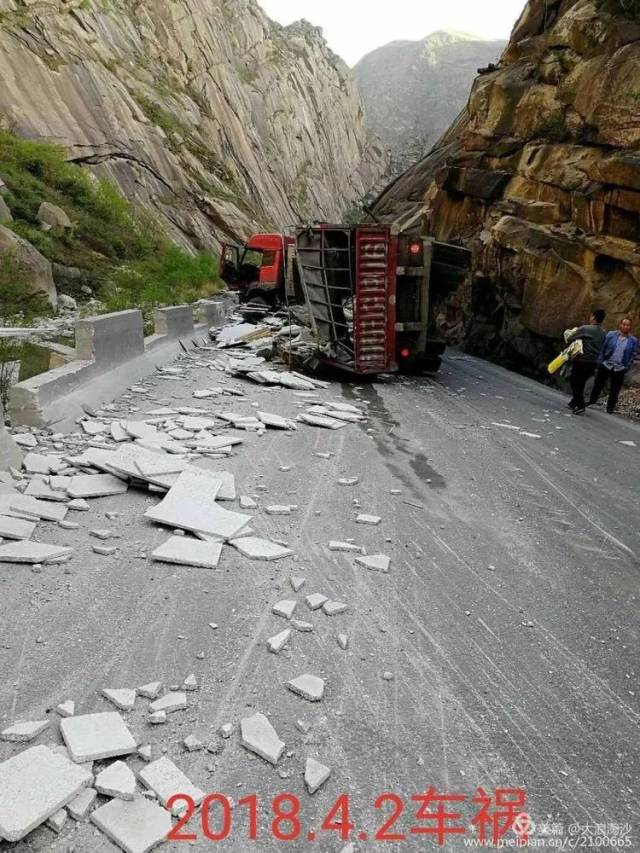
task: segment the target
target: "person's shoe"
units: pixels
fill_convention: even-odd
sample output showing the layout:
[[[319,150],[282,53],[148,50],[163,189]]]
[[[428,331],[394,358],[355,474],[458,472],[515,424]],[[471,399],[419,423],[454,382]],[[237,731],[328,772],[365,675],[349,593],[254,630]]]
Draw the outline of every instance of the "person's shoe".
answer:
[[[575,408],[573,413],[575,414],[573,415],[584,415],[586,411],[586,410],[585,406],[581,408]]]
[[[575,408],[575,404],[573,401],[569,401],[566,406],[572,410],[576,409]]]

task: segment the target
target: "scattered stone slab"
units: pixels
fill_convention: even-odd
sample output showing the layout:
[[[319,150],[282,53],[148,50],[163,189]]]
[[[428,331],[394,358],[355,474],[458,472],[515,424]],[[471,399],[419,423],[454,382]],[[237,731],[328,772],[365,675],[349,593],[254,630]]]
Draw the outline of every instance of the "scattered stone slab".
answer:
[[[258,506],[257,502],[249,496],[240,496],[240,509],[256,509]]]
[[[274,561],[291,556],[294,552],[290,549],[265,539],[249,536],[232,540],[229,544],[236,548],[243,556],[253,560]]]
[[[59,810],[47,820],[47,826],[59,835],[68,820],[68,813],[64,808]]]
[[[337,481],[338,485],[345,486],[353,486],[359,483],[359,477],[354,477],[352,478],[341,478]]]
[[[305,784],[310,794],[313,794],[327,781],[331,774],[331,769],[322,764],[313,758],[309,757],[306,762],[304,777]]]
[[[46,729],[50,726],[48,720],[43,721],[28,721],[16,723],[0,733],[0,739],[5,741],[14,742],[28,742],[34,739]]]
[[[112,556],[116,554],[118,550],[116,546],[102,546],[94,544],[92,547],[93,552],[103,556]]]
[[[3,538],[14,540],[26,540],[31,538],[36,526],[35,522],[29,521],[23,519],[0,515],[0,539]]]
[[[222,553],[222,543],[189,539],[183,536],[173,536],[152,553],[152,560],[168,563],[215,570],[218,566]]]
[[[56,490],[42,480],[34,478],[29,483],[24,493],[24,495],[41,500],[64,502],[68,501],[68,495],[60,490]],[[71,478],[64,477],[67,480],[71,481]]]
[[[68,547],[51,545],[43,543],[39,543],[26,540],[22,540],[0,545],[0,562],[10,562],[31,564],[46,563],[58,558],[73,554],[73,549]]]
[[[187,698],[185,692],[169,692],[162,697],[156,700],[149,705],[149,710],[152,714],[159,711],[163,711],[168,714],[187,709]]]
[[[117,495],[126,493],[128,489],[128,484],[122,480],[110,474],[82,474],[72,477],[67,490],[69,495],[73,498],[93,498]]]
[[[346,603],[334,601],[328,601],[324,603],[322,608],[325,614],[329,616],[333,616],[341,614],[348,610],[348,606]]]
[[[167,723],[167,715],[166,711],[162,710],[150,713],[148,717],[148,722],[153,725],[159,725]]]
[[[107,688],[102,690],[102,694],[119,709],[127,712],[133,710],[135,704],[136,694],[136,690],[132,689],[111,689]]]
[[[342,650],[347,650],[349,644],[349,640],[347,635],[343,633],[337,634],[337,640],[338,644]]]
[[[75,704],[72,700],[68,700],[64,702],[59,704],[56,708],[57,713],[62,717],[70,717],[75,715]]]
[[[22,447],[27,448],[34,448],[39,445],[36,437],[29,433],[17,433],[12,435],[15,443]]]
[[[186,737],[183,741],[183,744],[187,751],[190,752],[198,751],[203,749],[203,743],[197,738],[191,734]]]
[[[122,761],[117,761],[112,764],[103,770],[96,776],[94,785],[98,793],[107,796],[127,800],[133,800],[136,790],[136,779],[134,774],[130,768]]]
[[[152,700],[156,699],[160,694],[162,687],[162,682],[158,681],[154,681],[139,687],[136,689],[137,694],[144,698]]]
[[[306,579],[299,576],[290,576],[289,581],[291,586],[296,593],[305,585]]]
[[[150,763],[139,772],[139,778],[147,788],[155,792],[160,802],[165,806],[172,796],[179,793],[191,796],[197,806],[204,800],[205,793],[193,784],[183,772],[167,757],[163,757]],[[185,805],[181,804],[176,811],[182,811]]]
[[[318,702],[323,698],[325,686],[324,680],[316,676],[306,673],[286,683],[285,686],[291,691],[305,699],[312,702]]]
[[[67,505],[68,509],[78,511],[88,511],[90,508],[90,506],[86,500],[80,498],[78,499],[72,499]]]
[[[153,750],[151,745],[144,745],[138,748],[138,754],[144,761],[149,762],[152,760],[153,754]]]
[[[287,619],[290,619],[295,611],[297,604],[296,600],[282,600],[273,605],[272,612],[276,615],[281,616]]]
[[[30,452],[25,455],[23,462],[23,466],[28,473],[45,474],[55,473],[57,471],[61,461],[59,456],[48,456],[32,452]]]
[[[306,413],[302,413],[299,417],[301,421],[309,425],[324,428],[336,430],[346,426],[346,422],[331,417]]]
[[[10,501],[11,513],[4,513],[13,515],[18,514],[31,520],[35,519],[40,520],[54,521],[58,522],[64,519],[67,513],[67,505],[57,502],[52,502],[39,500],[30,496],[22,495],[10,496]]]
[[[234,727],[232,723],[228,723],[222,725],[219,730],[220,735],[225,739],[229,739],[233,733]]]
[[[329,542],[328,548],[332,551],[364,554],[365,552],[364,548],[353,543],[333,540]]]
[[[269,651],[277,655],[288,643],[291,637],[291,629],[285,629],[285,630],[267,640],[267,646]]]
[[[308,633],[312,632],[314,628],[313,624],[308,622],[297,619],[291,619],[291,626],[296,630],[300,632],[304,632]]]
[[[267,717],[259,712],[250,717],[242,719],[240,724],[241,734],[241,743],[243,747],[259,756],[272,764],[276,765],[284,752],[285,744],[279,737]]]
[[[89,812],[97,796],[97,791],[93,788],[85,788],[66,806],[69,814],[74,820],[79,821],[84,820]]]
[[[105,712],[71,717],[60,720],[60,731],[73,761],[83,763],[131,754],[136,751],[137,743],[119,713],[115,712]]]
[[[0,837],[10,842],[19,841],[76,797],[94,778],[90,772],[44,746],[34,746],[0,763]]]
[[[359,514],[356,518],[356,523],[360,524],[369,525],[375,526],[380,524],[382,519],[377,516],[366,514]]]
[[[305,600],[309,608],[313,611],[320,609],[325,603],[329,600],[328,597],[318,593],[314,593],[307,596]]]
[[[387,574],[389,571],[391,561],[388,556],[381,554],[365,556],[359,556],[355,557],[355,563],[368,569],[374,571],[380,571]]]
[[[297,429],[295,422],[281,416],[274,414],[258,411],[256,414],[260,421],[268,427],[285,430],[292,429]]]
[[[110,840],[127,853],[147,853],[164,841],[172,827],[171,816],[167,810],[143,797],[137,797],[132,801],[114,799],[94,811],[91,815],[91,820]]]
[[[631,440],[624,440],[617,442],[620,444],[624,446],[631,447],[637,447],[637,445],[635,441]]]
[[[182,686],[184,690],[192,692],[198,690],[198,683],[196,675],[192,673],[187,676]]]
[[[265,512],[270,515],[290,515],[298,509],[297,505],[272,505],[265,508]]]

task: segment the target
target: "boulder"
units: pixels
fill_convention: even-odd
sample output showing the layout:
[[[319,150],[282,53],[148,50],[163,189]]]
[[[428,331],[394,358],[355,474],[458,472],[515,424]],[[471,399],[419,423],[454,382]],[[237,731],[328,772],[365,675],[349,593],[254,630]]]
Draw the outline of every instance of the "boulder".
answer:
[[[59,228],[62,229],[70,228],[72,224],[70,219],[64,210],[57,206],[48,202],[43,202],[40,206],[38,212],[38,219],[41,225],[48,226],[47,230]]]
[[[29,288],[32,293],[43,293],[53,308],[57,308],[57,294],[53,278],[51,263],[30,243],[17,235],[4,226],[0,225],[0,250],[15,250],[18,259],[30,273],[30,283]]]
[[[13,217],[10,209],[3,197],[0,194],[0,222],[12,221]]]
[[[68,295],[64,294],[59,294],[57,303],[58,305],[58,313],[76,311],[78,307],[76,300],[72,297]]]

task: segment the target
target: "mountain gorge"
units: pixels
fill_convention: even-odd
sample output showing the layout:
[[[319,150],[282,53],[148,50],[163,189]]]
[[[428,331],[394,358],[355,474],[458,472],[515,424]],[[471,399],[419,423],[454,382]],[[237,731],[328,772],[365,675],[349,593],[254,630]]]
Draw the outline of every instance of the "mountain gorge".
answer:
[[[564,329],[586,320],[593,305],[607,309],[609,329],[629,313],[637,324],[640,311],[640,22],[634,15],[638,4],[607,0],[529,0],[497,68],[476,78],[466,109],[426,157],[402,174],[376,201],[377,216],[402,223],[421,221],[425,232],[445,241],[467,245],[473,250],[473,275],[469,285],[442,298],[439,308],[441,328],[457,330],[473,352],[497,358],[521,368],[541,371]]]

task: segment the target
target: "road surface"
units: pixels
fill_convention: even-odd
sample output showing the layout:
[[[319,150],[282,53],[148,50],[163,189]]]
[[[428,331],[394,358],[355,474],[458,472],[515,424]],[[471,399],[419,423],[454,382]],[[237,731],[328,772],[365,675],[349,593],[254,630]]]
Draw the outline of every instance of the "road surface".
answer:
[[[153,563],[147,556],[168,534],[141,516],[159,498],[133,488],[124,496],[93,500],[90,513],[76,513],[78,532],[40,523],[38,539],[75,546],[73,561],[35,573],[28,567],[1,566],[0,723],[39,718],[64,699],[75,699],[76,713],[113,710],[98,692],[105,687],[132,687],[157,679],[170,686],[195,671],[201,684],[186,712],[174,714],[166,726],[149,727],[142,702],[127,718],[139,740],[167,753],[204,792],[223,792],[236,801],[252,793],[261,799],[258,842],[248,842],[247,807],[235,809],[227,841],[207,842],[195,816],[185,831],[197,831],[196,850],[261,851],[296,850],[342,851],[338,832],[320,829],[323,818],[340,794],[350,794],[355,850],[437,850],[437,836],[411,834],[410,827],[437,827],[435,819],[419,821],[410,798],[434,785],[437,794],[465,795],[465,802],[447,802],[447,809],[463,816],[444,825],[463,827],[464,835],[446,834],[441,850],[460,850],[480,833],[471,825],[477,788],[523,788],[537,838],[585,837],[585,825],[614,824],[631,834],[627,849],[640,850],[640,767],[638,650],[640,428],[626,420],[590,410],[581,420],[569,416],[562,394],[480,360],[453,353],[437,378],[396,378],[358,386],[335,384],[320,397],[367,403],[369,422],[335,431],[300,426],[296,433],[247,434],[235,457],[221,465],[235,473],[240,494],[258,495],[260,504],[291,503],[300,507],[291,518],[255,513],[254,528],[290,543],[297,557],[274,563],[250,562],[228,547],[217,572]],[[247,400],[193,401],[192,391],[213,384],[209,369],[194,370],[189,382],[150,380],[154,397],[252,414],[251,401],[265,410],[294,417],[302,400],[289,390],[247,385]],[[54,833],[42,827],[12,849],[94,852],[117,849],[88,822]],[[277,769],[249,753],[240,744],[236,725],[257,710],[267,715],[287,747]],[[301,798],[301,836],[288,843],[274,839],[268,813],[272,798],[283,791]],[[286,627],[271,606],[283,598],[298,598],[298,615],[315,623],[313,633],[295,633],[290,647],[276,656],[266,651],[265,640]],[[350,539],[393,560],[389,575],[354,567],[350,555],[327,550],[329,539]],[[307,671],[326,679],[325,697],[312,704],[285,690],[284,682]],[[375,809],[376,798],[387,791],[402,798],[405,812],[388,832],[405,834],[406,841],[371,841],[393,809],[390,801]],[[88,530],[113,526],[122,536],[116,558],[93,555]],[[309,755],[331,768],[331,777],[315,795],[306,794],[301,773]],[[313,591],[350,605],[347,613],[333,617],[307,611],[303,596]],[[190,733],[222,753],[184,751],[182,740]],[[355,524],[357,511],[381,516],[378,528]],[[51,712],[52,728],[35,742],[57,742],[57,715]],[[217,737],[219,725],[232,722],[237,730],[228,741]],[[298,596],[288,584],[291,573],[307,579]],[[22,748],[0,743],[0,760]],[[360,477],[354,487],[336,485],[340,477]],[[335,640],[341,631],[350,637],[347,652]],[[142,413],[158,404],[135,399]],[[295,727],[299,719],[310,725],[307,735]],[[171,842],[164,849],[181,850],[187,842]],[[331,451],[328,461],[313,454]]]

